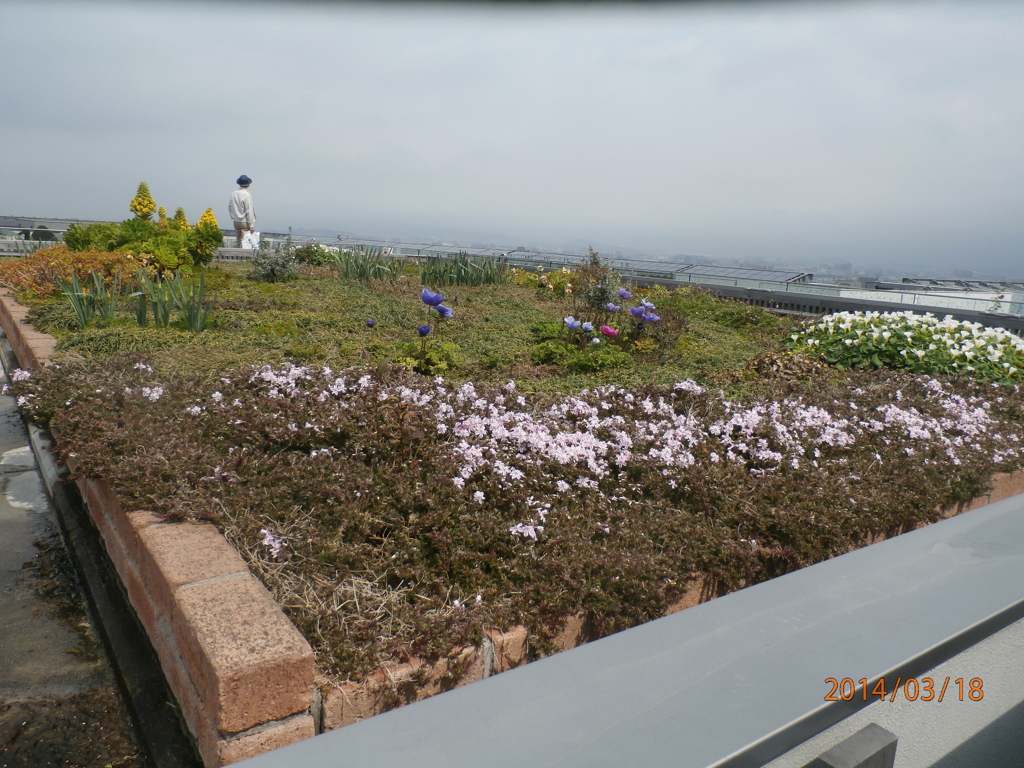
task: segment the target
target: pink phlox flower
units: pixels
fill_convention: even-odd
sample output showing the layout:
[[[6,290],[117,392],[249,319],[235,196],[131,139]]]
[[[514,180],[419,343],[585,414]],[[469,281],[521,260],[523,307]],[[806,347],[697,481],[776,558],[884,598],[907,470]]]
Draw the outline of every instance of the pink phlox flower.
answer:
[[[539,535],[544,531],[544,526],[531,524],[517,523],[509,528],[510,536],[537,541]]]
[[[273,556],[277,558],[285,544],[284,539],[276,536],[267,529],[264,528],[259,531],[263,536],[262,542],[270,551]]]

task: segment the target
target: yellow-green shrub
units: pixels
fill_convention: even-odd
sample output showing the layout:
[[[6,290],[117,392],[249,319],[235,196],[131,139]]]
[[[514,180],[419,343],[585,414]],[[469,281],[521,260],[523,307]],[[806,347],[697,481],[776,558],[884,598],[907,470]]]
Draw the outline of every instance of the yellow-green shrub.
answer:
[[[131,211],[137,218],[149,221],[157,207],[146,182],[140,182],[136,195],[130,203],[129,207]]]

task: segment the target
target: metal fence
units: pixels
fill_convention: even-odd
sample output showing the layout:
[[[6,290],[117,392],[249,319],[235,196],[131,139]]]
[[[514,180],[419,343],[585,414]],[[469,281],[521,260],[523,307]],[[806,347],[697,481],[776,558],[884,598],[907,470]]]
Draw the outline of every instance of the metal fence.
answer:
[[[60,240],[44,241],[17,239],[0,239],[0,256],[17,257],[22,257],[30,255],[43,248],[49,247]]]

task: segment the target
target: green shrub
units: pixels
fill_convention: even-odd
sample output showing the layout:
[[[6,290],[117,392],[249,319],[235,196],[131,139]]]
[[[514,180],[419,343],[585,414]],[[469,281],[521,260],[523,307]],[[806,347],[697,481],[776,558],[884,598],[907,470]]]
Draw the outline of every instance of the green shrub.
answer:
[[[529,329],[531,333],[537,341],[543,341],[560,338],[563,334],[564,326],[560,323],[548,318],[544,318],[532,324]]]
[[[554,364],[558,364],[564,361],[575,349],[564,341],[557,339],[549,339],[537,345],[530,350],[530,358],[532,362],[539,365]]]
[[[178,271],[190,272],[193,266],[201,266],[212,261],[218,248],[223,244],[223,235],[210,208],[206,210],[195,227],[189,228],[183,209],[179,208],[171,221],[163,214],[158,221],[151,221],[156,206],[144,182],[131,206],[137,217],[119,223],[96,223],[85,226],[72,224],[64,238],[69,250],[76,252],[92,250],[125,252],[141,257],[159,273]]]
[[[332,263],[334,259],[334,253],[318,243],[309,243],[295,248],[293,254],[295,258],[300,264],[314,266],[324,266]]]
[[[297,276],[298,263],[295,258],[289,245],[282,245],[269,246],[266,241],[262,241],[252,260],[249,278],[253,280],[270,283],[294,280]]]
[[[158,274],[164,274],[180,270],[189,272],[194,263],[192,249],[192,232],[168,231],[158,238],[139,244],[130,244],[121,248],[133,251],[137,250],[140,256],[150,255],[150,264]]]
[[[97,223],[86,226],[72,225],[65,236],[65,243],[70,251],[77,252],[93,250],[129,253],[146,261],[159,273],[181,270],[188,272],[195,262],[196,255],[207,254],[212,243],[222,241],[222,235],[218,228],[206,226],[199,231],[164,228],[157,223],[143,219],[130,219],[119,224]]]
[[[565,363],[565,368],[572,373],[587,373],[603,371],[607,369],[628,367],[634,364],[631,356],[620,348],[609,343],[603,343],[599,345],[593,345],[588,349],[573,352]]]
[[[618,301],[617,289],[622,285],[622,281],[609,262],[602,260],[597,252],[588,247],[588,263],[576,270],[576,292],[585,307],[598,312],[604,311],[607,304]]]
[[[398,352],[394,360],[398,364],[426,376],[446,375],[460,366],[462,361],[461,348],[453,342],[441,341],[429,342],[425,345],[415,342],[407,342],[398,345]]]
[[[75,252],[91,250],[109,251],[122,250],[129,245],[140,244],[159,237],[163,233],[156,223],[140,219],[131,219],[120,223],[95,223],[84,226],[76,224],[71,225],[65,235],[64,242],[71,251]]]

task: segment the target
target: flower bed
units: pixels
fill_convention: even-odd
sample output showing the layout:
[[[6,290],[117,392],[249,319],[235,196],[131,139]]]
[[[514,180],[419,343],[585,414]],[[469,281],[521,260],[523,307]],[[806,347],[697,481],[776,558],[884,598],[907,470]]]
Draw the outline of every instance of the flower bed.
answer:
[[[948,316],[941,320],[930,314],[867,312],[841,312],[824,317],[817,324],[810,324],[790,337],[790,348],[796,351],[818,354],[831,363],[846,368],[905,368],[918,373],[965,374],[977,379],[1014,383],[1021,380],[1024,369],[1024,340],[1002,329],[985,327],[980,324],[956,320]]]
[[[311,269],[291,285],[249,283],[228,272],[203,273],[221,298],[205,332],[132,327],[130,305],[109,321],[74,331],[67,307],[42,303],[34,317],[60,335],[61,363],[15,383],[12,392],[34,419],[61,432],[61,452],[87,476],[109,478],[125,511],[153,511],[168,520],[213,520],[313,646],[326,692],[323,723],[335,725],[657,617],[692,599],[695,583],[709,596],[763,580],[940,518],[943,510],[984,494],[992,474],[1020,466],[1022,397],[1017,387],[879,369],[843,373],[812,359],[778,353],[788,321],[698,292],[640,291],[629,308],[597,294],[588,306],[574,297],[607,288],[608,273],[573,294],[519,285],[445,288],[448,302],[399,273],[387,282],[343,281],[323,269]],[[841,320],[796,333],[793,343],[851,332],[850,352],[876,339]]]
[[[68,370],[50,370],[17,384],[23,406],[43,421],[52,419],[85,473],[110,477],[126,508],[147,508],[172,517],[204,516],[216,521],[314,645],[322,671],[338,680],[366,678],[385,664],[441,659],[482,641],[486,629],[526,626],[535,651],[548,652],[567,617],[582,615],[591,638],[659,617],[684,595],[694,573],[705,574],[716,593],[789,571],[941,517],[941,509],[980,495],[993,472],[1019,466],[1021,395],[1013,388],[873,372],[803,383],[765,376],[760,395],[740,399],[686,380],[671,386],[603,387],[571,395],[520,394],[514,385],[452,384],[394,368],[333,370],[289,365],[239,370],[213,383],[160,377],[133,356]],[[56,401],[71,384],[81,393],[69,402]]]

